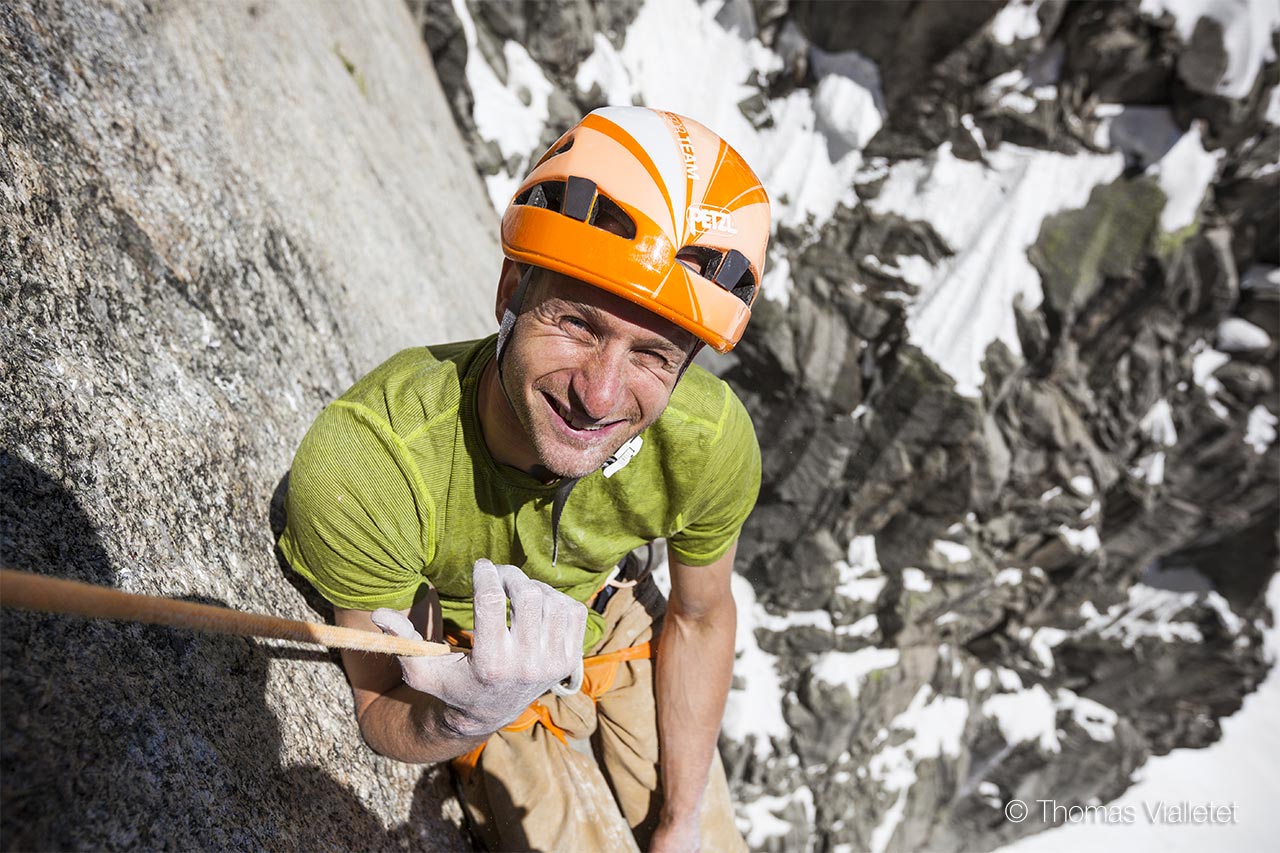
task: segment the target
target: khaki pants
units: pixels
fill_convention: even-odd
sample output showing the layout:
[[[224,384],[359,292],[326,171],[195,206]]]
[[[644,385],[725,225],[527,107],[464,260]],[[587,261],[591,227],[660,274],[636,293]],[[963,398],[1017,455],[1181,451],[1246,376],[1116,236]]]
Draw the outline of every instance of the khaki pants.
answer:
[[[596,703],[583,694],[560,698],[548,693],[539,700],[549,711],[552,720],[570,739],[568,747],[541,724],[523,731],[500,731],[491,736],[473,772],[459,775],[465,810],[489,850],[588,851],[634,851],[647,847],[661,808],[652,660],[644,659],[620,663],[612,687]],[[605,608],[606,634],[592,654],[603,654],[654,640],[655,621],[660,624],[664,601],[648,576],[634,588],[617,590]],[[736,828],[725,776],[718,754],[713,761],[701,815],[701,847],[704,852],[747,850]]]

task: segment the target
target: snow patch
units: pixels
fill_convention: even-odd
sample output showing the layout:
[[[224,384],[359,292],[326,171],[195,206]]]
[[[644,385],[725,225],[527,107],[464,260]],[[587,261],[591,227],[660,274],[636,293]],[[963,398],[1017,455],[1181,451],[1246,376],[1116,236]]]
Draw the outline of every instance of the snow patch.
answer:
[[[786,308],[789,303],[789,297],[791,289],[791,269],[788,257],[780,253],[773,262],[761,280],[761,296]]]
[[[1203,341],[1199,341],[1191,348],[1194,354],[1192,370],[1195,383],[1209,393],[1216,393],[1222,386],[1213,377],[1213,373],[1222,366],[1230,361],[1230,357],[1224,353],[1208,347]]]
[[[1276,58],[1271,43],[1271,33],[1280,27],[1280,4],[1269,0],[1153,0],[1141,0],[1140,11],[1156,19],[1165,11],[1174,17],[1176,31],[1183,42],[1189,44],[1200,18],[1207,17],[1220,23],[1227,62],[1227,66],[1216,86],[1216,93],[1229,98],[1242,99],[1248,95],[1263,64]]]
[[[902,574],[903,588],[909,592],[926,593],[932,590],[933,586],[932,581],[927,577],[923,571],[917,568],[908,567],[903,569]]]
[[[1196,122],[1160,160],[1148,168],[1147,173],[1155,176],[1167,199],[1160,217],[1160,227],[1164,232],[1175,233],[1193,224],[1201,204],[1212,182],[1225,151],[1207,152],[1202,145],[1200,122]]]
[[[1102,638],[1119,640],[1125,648],[1133,648],[1142,638],[1153,637],[1163,642],[1203,642],[1203,636],[1197,625],[1191,622],[1175,621],[1178,615],[1196,604],[1204,594],[1197,592],[1180,592],[1156,588],[1136,582],[1129,590],[1127,602],[1111,606],[1105,614],[1100,613],[1086,622],[1083,631],[1096,631]]]
[[[1115,727],[1119,720],[1118,714],[1113,710],[1095,701],[1079,696],[1072,691],[1060,687],[1056,694],[1055,706],[1061,710],[1069,710],[1076,725],[1085,731],[1091,739],[1101,742],[1112,742],[1115,737]]]
[[[1277,417],[1261,405],[1257,405],[1250,411],[1244,440],[1259,455],[1264,454],[1271,445],[1275,443],[1277,436]]]
[[[1144,482],[1149,486],[1160,486],[1164,481],[1166,455],[1164,451],[1155,451],[1139,458],[1134,466],[1130,468],[1129,473],[1135,478]]]
[[[917,781],[916,765],[925,760],[958,755],[969,712],[968,702],[957,697],[935,695],[930,685],[923,685],[916,693],[907,709],[896,717],[886,729],[878,733],[874,745],[879,748],[868,765],[872,778],[880,782],[887,791],[898,793],[897,798],[872,833],[871,848],[875,853],[884,853],[904,815],[909,788]],[[911,736],[902,743],[890,745],[891,732],[910,732]]]
[[[873,255],[864,255],[859,262],[875,271],[885,275],[899,279],[918,288],[928,284],[936,273],[936,267],[923,257],[895,255],[892,265]]]
[[[1177,432],[1172,416],[1172,410],[1167,400],[1161,399],[1154,404],[1141,421],[1139,427],[1143,434],[1157,444],[1166,447],[1171,447],[1177,444]]]
[[[911,340],[954,378],[958,393],[977,397],[983,380],[981,363],[990,342],[1000,340],[1015,354],[1021,354],[1013,310],[1014,298],[1021,298],[1026,309],[1038,306],[1043,299],[1039,276],[1026,257],[1045,217],[1063,210],[1083,208],[1093,188],[1117,179],[1124,167],[1123,154],[1070,156],[1006,144],[987,154],[987,165],[956,158],[948,142],[927,158],[894,163],[877,197],[865,203],[873,212],[929,222],[955,253],[930,270],[907,314]],[[955,317],[964,315],[969,322],[955,323]]]
[[[1095,494],[1095,486],[1091,477],[1083,475],[1079,475],[1071,478],[1069,482],[1070,487],[1078,494],[1084,496],[1089,496]]]
[[[476,27],[464,0],[452,0],[453,9],[461,24],[467,48],[467,58],[464,72],[474,98],[473,116],[478,134],[484,139],[497,144],[504,158],[527,157],[538,148],[541,135],[548,119],[548,98],[554,88],[524,47],[513,41],[504,42],[503,53],[507,66],[507,80],[504,84],[485,60],[478,46]],[[501,174],[486,179],[494,209],[502,212],[518,185],[520,178]]]
[[[1101,501],[1095,498],[1090,503],[1080,515],[1081,520],[1086,521],[1091,521],[1100,517],[1102,506]]]
[[[1216,349],[1222,352],[1229,353],[1255,352],[1267,349],[1272,343],[1270,335],[1264,330],[1251,322],[1238,317],[1231,317],[1222,321],[1218,328]]]
[[[1209,406],[1219,418],[1225,420],[1229,418],[1229,411],[1216,397],[1223,389],[1221,382],[1213,375],[1220,367],[1230,361],[1230,357],[1224,353],[1208,347],[1204,341],[1197,341],[1190,350],[1193,355],[1192,368],[1193,380],[1205,393]]]
[[[1014,745],[1034,740],[1043,752],[1059,752],[1061,748],[1057,733],[1056,718],[1057,710],[1052,697],[1041,685],[1035,685],[1030,688],[1016,693],[998,694],[983,701],[982,714],[995,720],[1007,744]]]
[[[973,555],[971,549],[960,543],[939,539],[932,542],[931,549],[938,554],[950,564],[958,564],[970,561]]]
[[[1085,555],[1093,554],[1100,550],[1101,544],[1097,528],[1091,525],[1080,531],[1061,524],[1057,530],[1072,550],[1078,554]]]
[[[1010,567],[1002,570],[996,575],[993,582],[995,586],[1017,586],[1021,584],[1023,579],[1023,572],[1017,568]]]
[[[580,64],[574,83],[579,92],[585,95],[595,86],[599,86],[608,104],[613,105],[627,105],[631,103],[632,90],[630,76],[622,57],[605,36],[596,32],[593,37],[593,53]]]
[[[1043,673],[1048,674],[1054,670],[1056,663],[1053,650],[1068,637],[1068,633],[1062,629],[1046,626],[1033,630],[1027,626],[1018,631],[1018,638],[1027,643],[1031,651],[1035,656]]]
[[[754,615],[756,628],[777,632],[783,632],[798,627],[812,627],[829,632],[835,629],[829,612],[824,610],[790,611],[782,615],[776,615],[769,613],[767,609],[760,607]]]
[[[1000,44],[1011,45],[1016,41],[1033,39],[1039,34],[1042,28],[1037,14],[1044,0],[1013,0],[994,17],[990,24],[991,35]]]
[[[887,582],[882,574],[875,547],[874,536],[857,536],[851,541],[846,560],[838,561],[836,566],[840,579],[834,591],[854,601],[873,602],[877,600]]]
[[[850,625],[838,627],[835,632],[838,636],[857,637],[862,638],[869,637],[874,634],[879,627],[878,617],[874,614],[869,614]]]
[[[1023,686],[1022,678],[1014,671],[1005,667],[996,667],[996,676],[1002,692],[1013,692],[1020,691]]]
[[[1245,621],[1234,612],[1225,598],[1216,591],[1208,591],[1205,595],[1205,602],[1215,611],[1227,632],[1234,635],[1239,634],[1245,625]]]
[[[753,751],[759,760],[765,760],[772,752],[771,738],[788,738],[790,731],[781,712],[784,696],[777,669],[777,658],[759,648],[754,635],[755,625],[769,616],[757,601],[754,590],[745,578],[736,574],[732,576],[732,590],[738,612],[734,668],[735,680],[744,686],[731,688],[722,725],[724,736],[743,745],[754,738]]]
[[[850,150],[863,148],[879,130],[884,120],[876,105],[874,93],[847,77],[832,74],[822,78],[816,89],[813,105],[818,125],[831,138],[837,139]]]
[[[900,658],[898,650],[892,649],[868,648],[849,653],[841,652],[828,652],[818,657],[811,668],[812,675],[820,681],[832,686],[845,686],[854,698],[858,697],[863,684],[872,673],[888,669],[898,665]]]
[[[793,803],[799,803],[803,808],[808,822],[812,822],[815,807],[812,792],[808,787],[801,787],[786,796],[763,795],[747,803],[738,803],[736,822],[750,849],[763,849],[769,840],[782,837],[792,830],[792,824],[778,816],[786,812]]]

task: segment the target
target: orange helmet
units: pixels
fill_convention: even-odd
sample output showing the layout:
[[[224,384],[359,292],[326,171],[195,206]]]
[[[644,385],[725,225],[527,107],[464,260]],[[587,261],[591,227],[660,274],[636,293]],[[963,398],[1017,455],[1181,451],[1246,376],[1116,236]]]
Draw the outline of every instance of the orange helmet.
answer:
[[[515,261],[557,271],[620,295],[684,328],[720,352],[729,352],[741,337],[760,284],[770,224],[769,200],[758,178],[738,153],[705,126],[676,114],[639,107],[607,107],[593,111],[552,145],[523,182],[503,215],[501,233],[504,254]]]

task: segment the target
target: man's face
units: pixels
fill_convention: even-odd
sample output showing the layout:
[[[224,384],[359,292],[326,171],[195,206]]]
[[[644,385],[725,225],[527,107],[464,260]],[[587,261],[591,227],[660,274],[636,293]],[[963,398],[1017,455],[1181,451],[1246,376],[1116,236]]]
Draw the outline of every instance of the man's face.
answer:
[[[564,275],[536,269],[504,358],[503,377],[510,403],[541,465],[559,477],[582,477],[600,467],[622,444],[658,419],[667,403],[695,339],[689,333],[627,300]]]

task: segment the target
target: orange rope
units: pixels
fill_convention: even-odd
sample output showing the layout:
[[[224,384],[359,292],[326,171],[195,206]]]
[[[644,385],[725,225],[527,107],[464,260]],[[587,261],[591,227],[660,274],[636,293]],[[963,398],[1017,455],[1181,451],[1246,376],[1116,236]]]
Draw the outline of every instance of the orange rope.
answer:
[[[139,622],[227,634],[289,640],[335,648],[411,656],[435,656],[449,653],[452,649],[446,644],[420,641],[365,631],[233,610],[226,608],[128,592],[74,581],[4,569],[0,569],[0,606]]]

